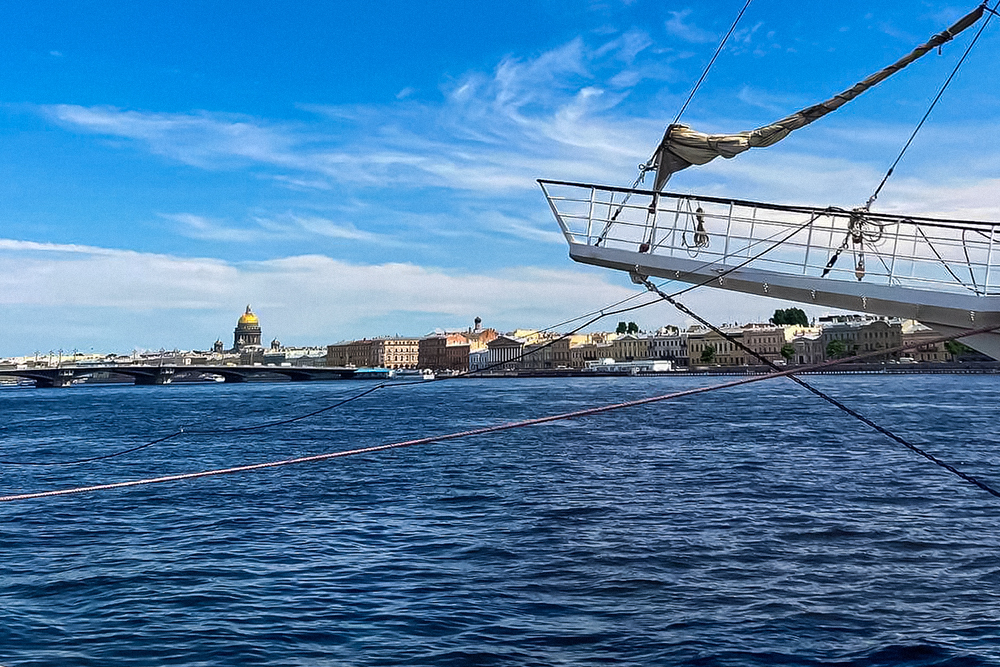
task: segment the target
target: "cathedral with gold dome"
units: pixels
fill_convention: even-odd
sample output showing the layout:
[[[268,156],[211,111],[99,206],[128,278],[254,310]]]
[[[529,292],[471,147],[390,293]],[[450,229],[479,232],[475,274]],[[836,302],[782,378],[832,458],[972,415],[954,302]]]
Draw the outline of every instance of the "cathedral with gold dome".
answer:
[[[239,318],[238,323],[234,331],[234,352],[241,352],[245,349],[251,347],[261,347],[261,329],[258,317],[252,312],[250,304],[248,305],[244,314]]]

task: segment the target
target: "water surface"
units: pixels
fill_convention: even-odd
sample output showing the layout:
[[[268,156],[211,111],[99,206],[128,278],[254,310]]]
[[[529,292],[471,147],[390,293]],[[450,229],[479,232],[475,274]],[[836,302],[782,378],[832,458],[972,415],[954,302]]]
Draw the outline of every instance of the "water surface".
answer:
[[[245,474],[0,505],[0,665],[17,665],[1000,665],[1000,502],[873,432],[787,381],[771,381],[593,417],[406,449]],[[719,381],[716,377],[463,380],[379,392],[341,409],[279,429],[211,437],[187,435],[121,458],[85,465],[49,468],[2,466],[2,494],[142,478],[386,443],[616,402]],[[64,460],[120,450],[187,426],[243,426],[308,412],[372,385],[347,381],[315,384],[117,386],[0,390],[0,459]],[[961,469],[1000,486],[996,376],[821,376],[809,380]]]

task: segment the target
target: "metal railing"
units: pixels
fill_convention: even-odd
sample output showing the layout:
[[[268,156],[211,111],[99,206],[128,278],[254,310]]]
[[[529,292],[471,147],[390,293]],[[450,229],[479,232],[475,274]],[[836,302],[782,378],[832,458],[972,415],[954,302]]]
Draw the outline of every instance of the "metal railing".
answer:
[[[689,258],[730,267],[761,254],[749,266],[781,273],[904,286],[920,289],[982,295],[1000,295],[1000,238],[997,234],[999,223],[898,216],[843,209],[778,205],[740,200],[552,181],[539,181],[568,243],[615,248],[659,256]]]

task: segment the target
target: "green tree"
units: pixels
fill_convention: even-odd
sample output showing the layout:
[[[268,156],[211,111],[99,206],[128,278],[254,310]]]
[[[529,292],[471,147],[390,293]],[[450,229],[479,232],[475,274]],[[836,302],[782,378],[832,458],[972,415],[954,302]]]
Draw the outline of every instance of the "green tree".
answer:
[[[836,339],[830,341],[826,347],[826,354],[828,358],[837,359],[844,357],[848,351],[846,345],[842,340]]]
[[[616,331],[617,334],[623,334],[627,333],[628,327],[627,322],[621,321],[617,324]]]
[[[713,363],[715,359],[716,351],[713,345],[706,345],[706,347],[702,350],[701,354],[700,359],[702,363]]]
[[[627,326],[627,334],[635,334],[639,332],[639,326],[634,322],[629,322]]]
[[[955,357],[975,353],[975,350],[957,340],[950,340],[943,343],[948,353]]]
[[[795,354],[795,349],[793,345],[787,343],[782,346],[780,352],[781,356],[787,361],[791,361]]]
[[[777,325],[792,325],[809,326],[808,318],[803,310],[799,308],[790,308],[788,309],[776,309],[773,316],[769,319],[771,323]]]

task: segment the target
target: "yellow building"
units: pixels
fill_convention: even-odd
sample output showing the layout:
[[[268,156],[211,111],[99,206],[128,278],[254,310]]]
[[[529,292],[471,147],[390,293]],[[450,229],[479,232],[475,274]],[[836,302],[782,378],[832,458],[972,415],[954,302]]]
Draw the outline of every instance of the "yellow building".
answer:
[[[394,369],[414,369],[418,368],[420,338],[391,337],[372,340],[372,354],[373,366]]]
[[[618,336],[611,344],[610,348],[611,352],[610,356],[617,361],[622,362],[649,358],[649,338],[640,338],[630,334]]]
[[[920,347],[906,351],[905,355],[919,362],[938,362],[953,361],[954,357],[943,342],[933,342],[941,335],[932,329],[914,320],[905,320],[902,324],[901,339],[902,343],[907,345],[920,344]]]
[[[710,364],[729,366],[745,365],[747,361],[747,354],[736,345],[714,331],[703,329],[689,332],[687,342],[689,367]],[[723,328],[724,332],[736,340],[742,342],[744,334],[743,328]],[[711,349],[711,353],[705,353],[707,349]]]
[[[811,327],[796,325],[751,324],[743,327],[743,343],[749,348],[770,362],[775,362],[782,359],[781,350],[786,345],[790,345],[796,337],[808,335],[818,335],[821,330],[817,327]],[[758,359],[752,355],[747,355],[749,364],[760,363]]]

